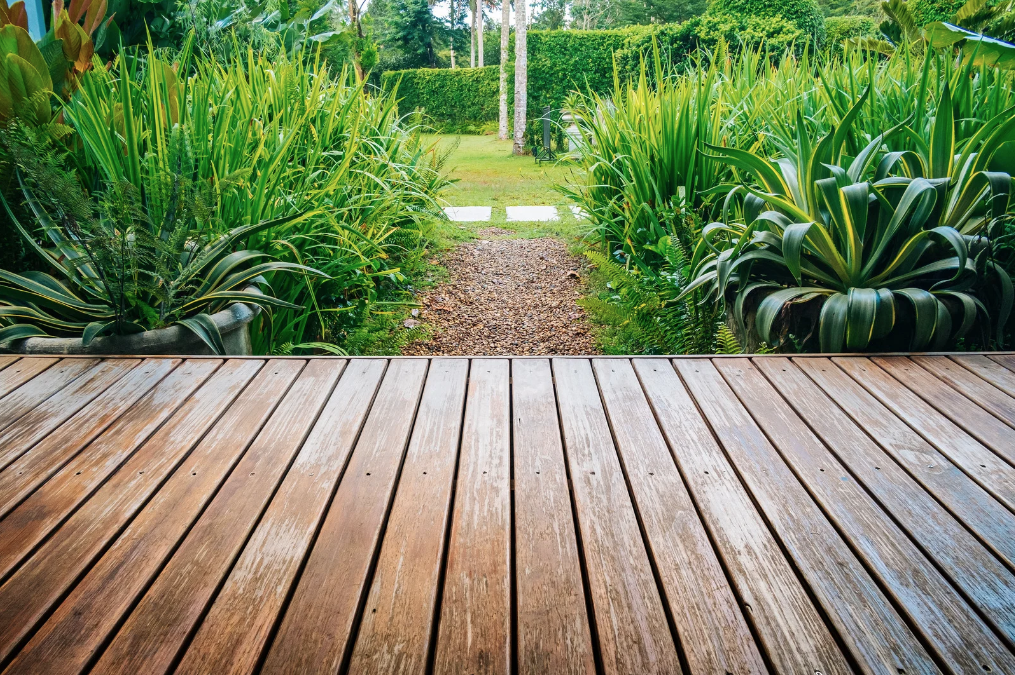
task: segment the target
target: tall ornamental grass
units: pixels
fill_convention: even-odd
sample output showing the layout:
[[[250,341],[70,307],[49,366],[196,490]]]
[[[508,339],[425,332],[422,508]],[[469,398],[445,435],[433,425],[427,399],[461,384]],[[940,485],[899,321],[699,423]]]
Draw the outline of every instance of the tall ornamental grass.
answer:
[[[310,266],[325,273],[326,277],[307,274],[267,278],[277,298],[301,307],[263,315],[253,333],[255,351],[267,353],[291,350],[296,345],[340,342],[345,331],[363,322],[382,302],[401,283],[400,263],[419,247],[426,219],[438,211],[436,195],[446,184],[437,154],[422,143],[416,129],[397,116],[394,96],[369,96],[349,72],[332,73],[319,58],[275,56],[269,61],[251,50],[228,61],[194,57],[188,43],[172,62],[157,53],[121,53],[109,68],[96,68],[83,79],[80,94],[65,109],[85,151],[78,154],[79,172],[92,185],[125,182],[141,187],[145,174],[170,174],[169,138],[181,133],[188,148],[190,180],[214,187],[207,205],[211,227],[225,233],[240,225],[303,214],[290,224],[255,233],[245,245],[269,252],[284,261]],[[165,194],[148,194],[145,199],[156,204]]]

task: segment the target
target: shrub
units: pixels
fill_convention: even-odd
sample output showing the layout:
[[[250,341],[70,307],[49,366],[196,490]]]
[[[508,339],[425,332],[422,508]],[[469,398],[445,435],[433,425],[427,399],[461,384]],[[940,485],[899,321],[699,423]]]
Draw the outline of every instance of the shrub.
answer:
[[[385,72],[381,77],[381,87],[388,92],[397,92],[399,109],[405,113],[421,110],[430,124],[439,132],[460,132],[471,126],[482,127],[484,122],[497,121],[499,110],[499,66],[487,66],[483,68],[422,69]],[[509,76],[509,91],[513,81],[513,72]]]
[[[967,0],[908,0],[907,4],[917,26],[922,27],[934,21],[951,21],[955,13],[965,4]]]
[[[708,14],[728,14],[745,18],[755,18],[780,16],[794,24],[820,46],[825,40],[825,22],[823,14],[814,0],[782,0],[777,3],[766,0],[710,0]]]
[[[824,44],[827,51],[834,54],[841,54],[843,42],[850,39],[877,38],[879,33],[876,23],[871,17],[853,15],[826,18],[825,22],[827,38]]]

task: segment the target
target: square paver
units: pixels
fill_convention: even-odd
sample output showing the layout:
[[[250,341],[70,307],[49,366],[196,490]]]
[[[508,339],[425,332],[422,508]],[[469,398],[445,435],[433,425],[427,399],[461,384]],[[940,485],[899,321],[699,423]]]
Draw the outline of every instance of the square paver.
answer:
[[[443,209],[450,221],[457,222],[486,222],[491,220],[492,207],[486,206],[450,206]]]
[[[506,220],[509,222],[542,222],[555,221],[559,219],[556,206],[510,206],[506,208]]]
[[[579,206],[575,205],[570,205],[569,208],[575,219],[579,220],[583,220],[588,218],[588,214]]]

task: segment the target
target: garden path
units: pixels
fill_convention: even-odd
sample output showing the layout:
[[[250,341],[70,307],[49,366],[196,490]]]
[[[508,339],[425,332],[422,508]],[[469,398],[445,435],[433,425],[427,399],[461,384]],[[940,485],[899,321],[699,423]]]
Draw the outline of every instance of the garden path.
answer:
[[[406,324],[407,328],[422,324],[429,328],[430,339],[407,344],[402,353],[415,356],[486,355],[574,355],[598,353],[585,313],[576,301],[582,296],[582,261],[568,250],[567,241],[578,237],[577,214],[563,206],[563,198],[551,189],[553,180],[562,178],[566,170],[560,167],[536,168],[531,158],[510,156],[510,144],[491,137],[450,137],[440,142],[457,143],[448,163],[453,178],[460,179],[446,196],[451,206],[447,211],[459,243],[441,256],[440,263],[447,271],[447,280],[417,297],[422,306]],[[522,220],[517,216],[528,213],[531,220]],[[538,209],[517,209],[517,205],[534,207]]]

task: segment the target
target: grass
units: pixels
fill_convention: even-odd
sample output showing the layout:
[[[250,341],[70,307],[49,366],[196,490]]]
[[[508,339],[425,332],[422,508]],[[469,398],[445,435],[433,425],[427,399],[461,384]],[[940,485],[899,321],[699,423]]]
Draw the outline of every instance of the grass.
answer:
[[[576,168],[565,164],[536,164],[531,156],[516,156],[511,153],[511,141],[500,141],[493,135],[436,135],[426,140],[437,140],[441,152],[450,152],[445,166],[455,184],[441,193],[448,206],[490,206],[494,209],[490,222],[464,223],[436,222],[432,237],[437,248],[445,249],[476,238],[478,230],[493,227],[512,231],[518,238],[558,237],[572,245],[580,235],[578,222],[565,207],[569,203],[553,186],[565,182]],[[553,222],[506,222],[505,206],[559,205],[560,220]]]

